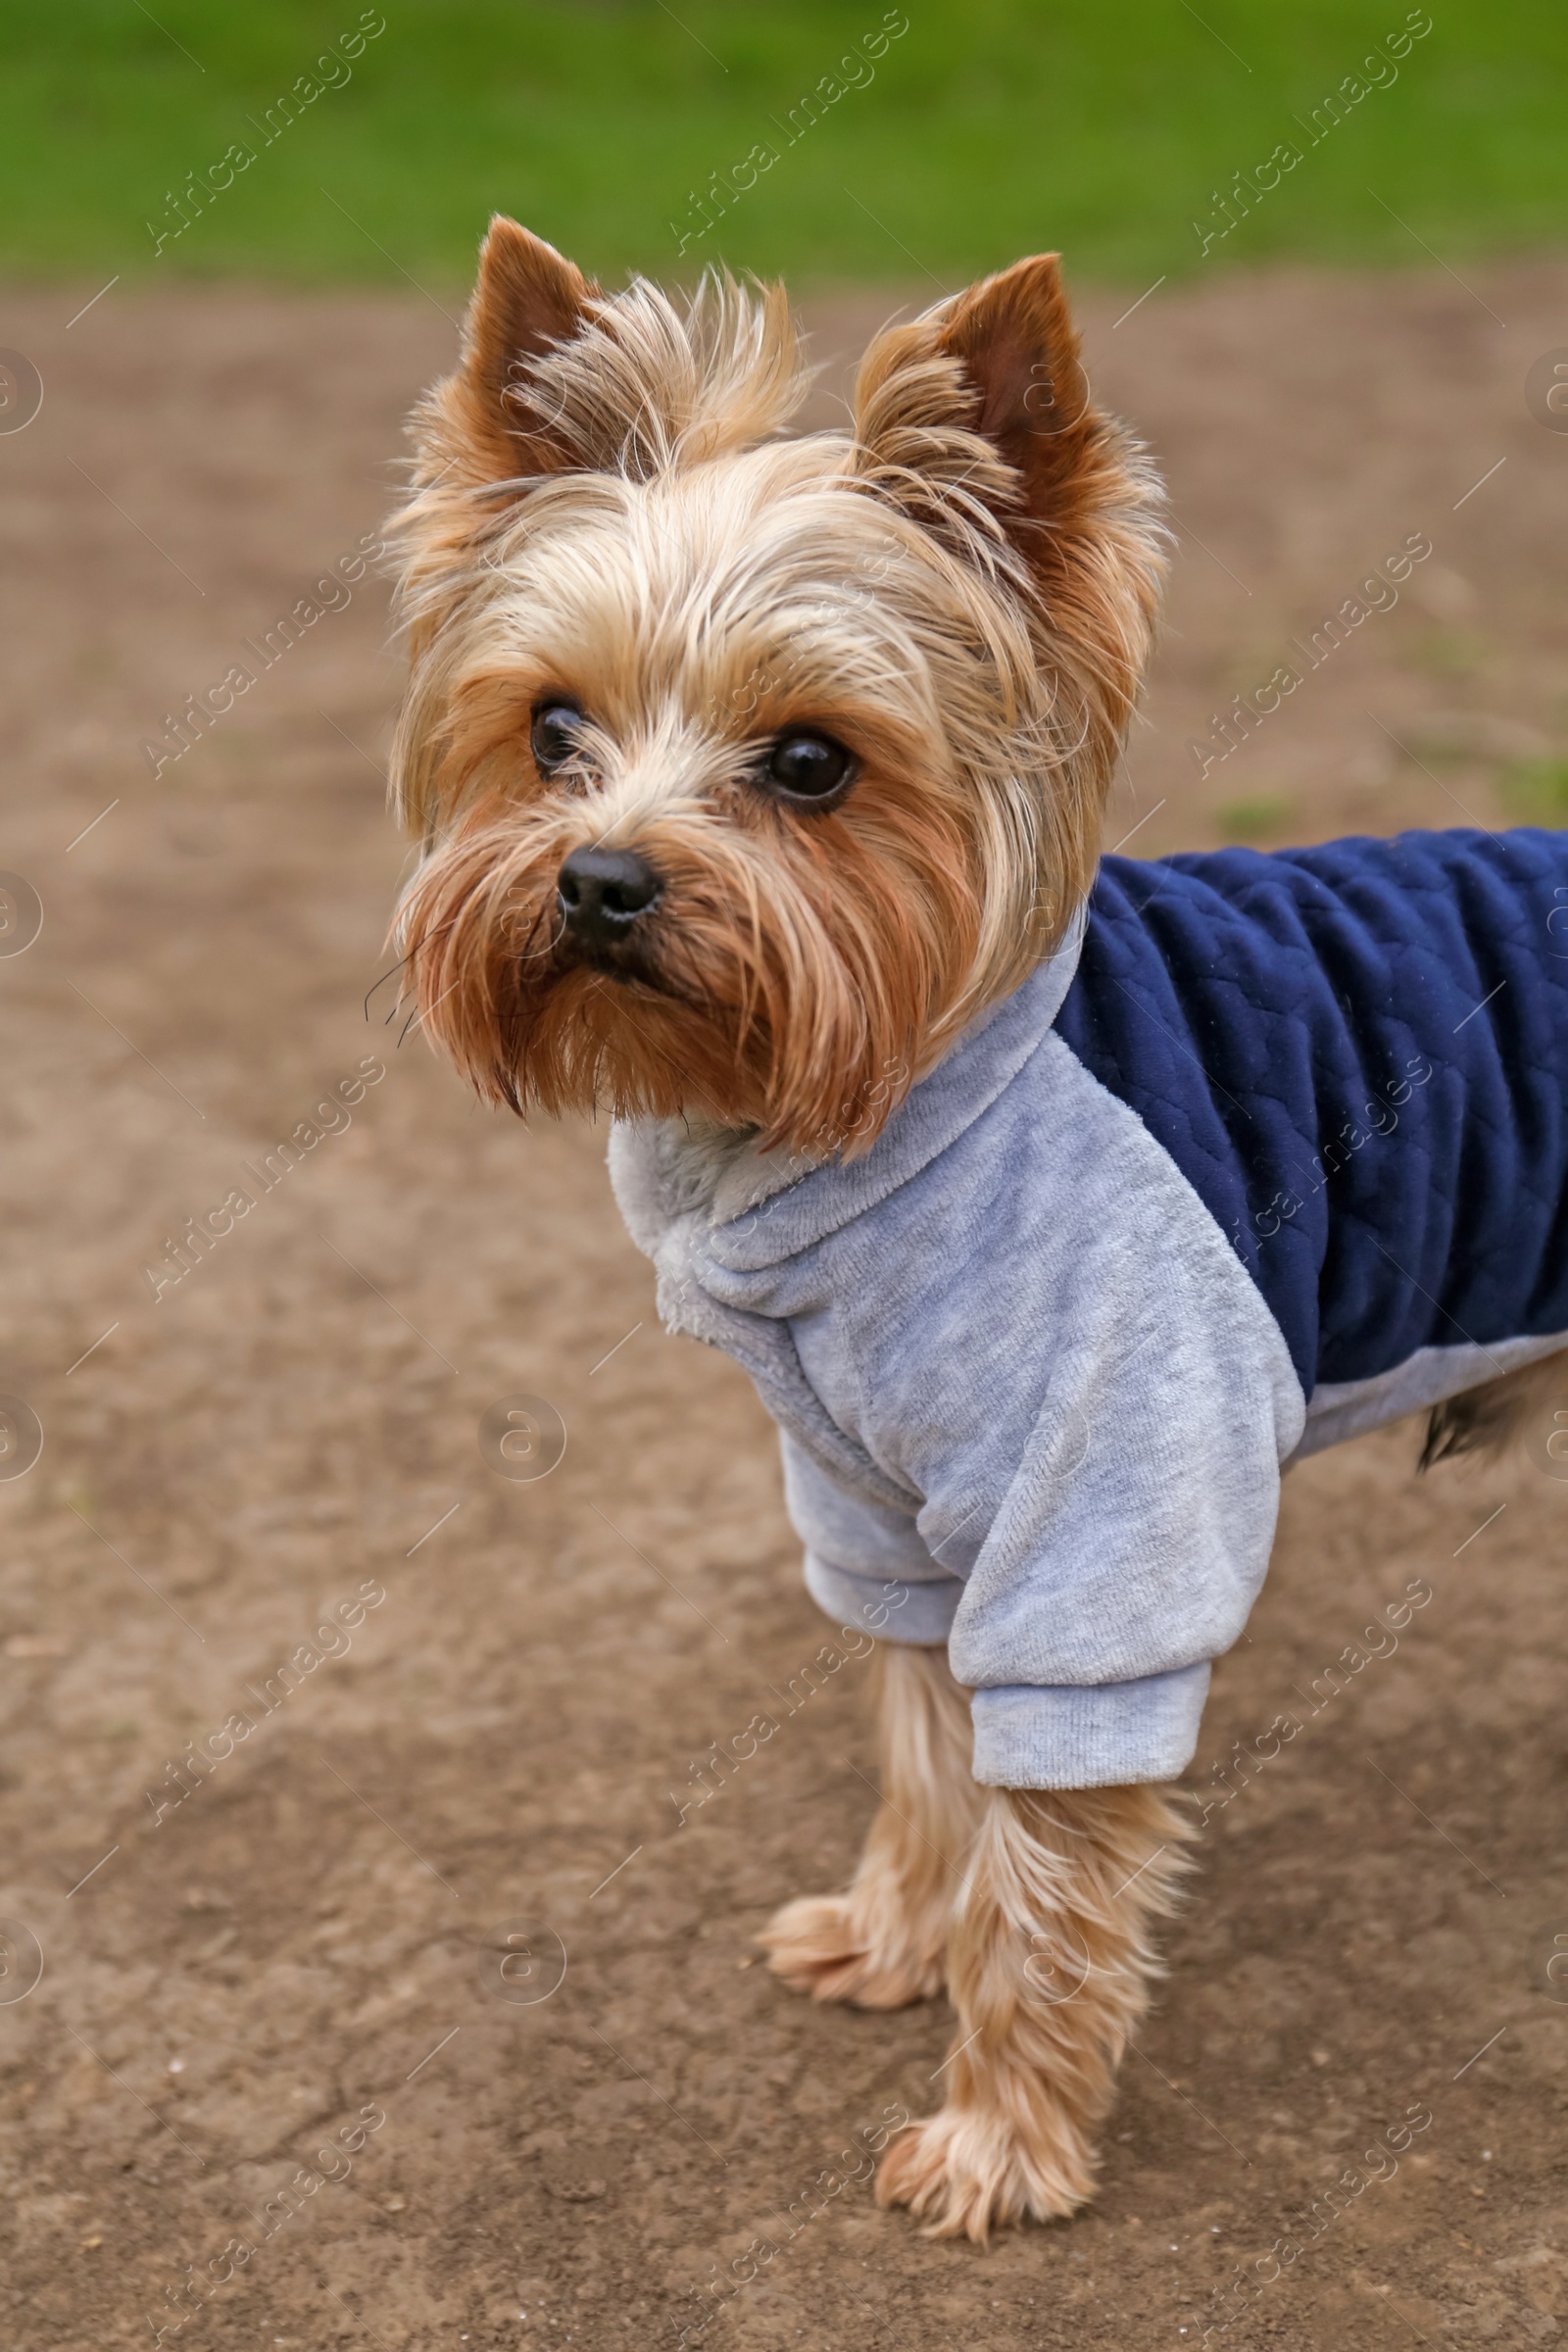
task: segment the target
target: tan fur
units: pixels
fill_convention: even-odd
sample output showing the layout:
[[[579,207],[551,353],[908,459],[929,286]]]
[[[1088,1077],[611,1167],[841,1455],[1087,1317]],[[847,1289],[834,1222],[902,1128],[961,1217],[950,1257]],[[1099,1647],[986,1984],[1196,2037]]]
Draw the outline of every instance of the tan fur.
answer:
[[[1092,2134],[1112,2102],[1116,2067],[1147,2007],[1149,1981],[1159,1972],[1150,1936],[1153,1921],[1172,1910],[1193,1827],[1165,1789],[1137,1785],[1077,1792],[987,1789],[962,1897],[950,1934],[947,1974],[958,2021],[947,2070],[947,2102],[938,2114],[909,2128],[892,2146],[877,2179],[879,2202],[907,2204],[934,2235],[966,2234],[981,2243],[997,2224],[1068,2217],[1094,2193],[1097,2166]]]
[[[1560,1352],[1449,1397],[1432,1409],[1418,1468],[1424,1472],[1442,1460],[1473,1452],[1494,1457],[1522,1438],[1531,1421],[1556,1404],[1568,1408],[1568,1354]]]
[[[400,908],[400,933],[423,1028],[486,1098],[514,1106],[677,1115],[759,1149],[848,1154],[867,1148],[912,1082],[1058,943],[1093,879],[1103,803],[1146,665],[1165,547],[1158,484],[1136,443],[1093,403],[1054,256],[1031,259],[876,338],[858,373],[851,432],[783,439],[807,379],[784,295],[712,277],[680,303],[641,280],[609,296],[516,223],[494,222],[455,371],[418,411],[411,496],[392,528],[412,672],[394,753],[395,800],[422,854]],[[885,2008],[950,1988],[959,2018],[942,2110],[893,2144],[877,2191],[949,2234],[1072,2212],[1093,2189],[1093,2135],[1154,1967],[1150,1925],[1170,1904],[1186,1827],[1165,1793],[1143,1788],[1041,1795],[975,1786],[966,1696],[936,1653],[892,1648],[883,1659],[883,1802],[847,1893],[788,1904],[766,1934],[775,1973],[817,1997]],[[571,943],[557,899],[562,861],[587,846],[637,852],[662,887],[602,969]],[[857,777],[840,806],[804,810],[771,798],[760,778],[772,740],[800,725],[829,732],[856,756]],[[533,712],[564,697],[584,715],[566,764],[542,774],[529,751]]]
[[[773,1971],[795,1989],[867,2008],[892,2008],[935,1995],[944,1985],[949,1930],[964,1886],[966,1859],[985,1798],[968,1772],[972,1736],[967,1692],[953,1680],[944,1651],[892,1645],[879,1652],[882,1801],[851,1886],[842,1896],[797,1898],[780,1911],[760,1936]]]
[[[799,1899],[784,1907],[760,1936],[775,1974],[814,1998],[883,2009],[936,1994],[947,1981],[958,2019],[945,2079],[947,2105],[895,2142],[878,2175],[879,2201],[908,2204],[934,2234],[966,2234],[979,2241],[1003,2222],[1066,2217],[1092,2196],[1097,2166],[1091,2136],[1112,2100],[1116,2065],[1147,2005],[1149,1980],[1159,1972],[1149,1936],[1154,1920],[1172,1909],[1193,1830],[1188,1816],[1164,1789],[1149,1787],[1040,1793],[978,1788],[969,1776],[968,1693],[953,1680],[943,1651],[885,1650],[881,1712],[883,1799],[850,1888],[843,1896]]]
[[[1058,938],[1092,877],[1103,798],[1147,654],[1163,550],[1157,485],[1128,435],[1091,406],[1028,467],[1030,366],[1059,377],[1079,365],[1053,260],[1034,261],[875,341],[860,371],[854,434],[776,440],[805,383],[784,298],[710,278],[682,309],[642,280],[608,298],[513,223],[497,223],[487,247],[459,372],[420,411],[415,494],[393,527],[414,663],[393,761],[399,806],[427,850],[400,916],[424,1027],[488,1099],[540,1106],[706,1116],[757,1128],[767,1146],[865,1149],[903,1094],[979,1009],[1010,992]],[[554,880],[567,851],[586,842],[638,848],[665,877],[665,908],[638,973],[608,984],[562,954]],[[779,810],[747,780],[759,748],[788,720],[824,725],[857,753],[863,772],[843,808],[823,815]],[[546,692],[570,692],[594,720],[581,774],[547,788],[528,756],[528,712]],[[1009,355],[996,381],[986,375],[987,332]]]

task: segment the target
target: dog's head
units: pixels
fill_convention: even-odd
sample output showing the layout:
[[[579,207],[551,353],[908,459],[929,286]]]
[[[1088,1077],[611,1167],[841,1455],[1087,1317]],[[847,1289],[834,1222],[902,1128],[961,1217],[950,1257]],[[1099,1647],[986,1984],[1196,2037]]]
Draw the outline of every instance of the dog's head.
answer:
[[[1093,874],[1102,804],[1147,658],[1161,557],[1157,484],[1132,442],[1093,405],[1053,256],[1027,261],[876,338],[860,365],[851,433],[781,438],[806,380],[782,290],[746,291],[715,277],[680,306],[643,280],[608,297],[523,228],[497,219],[485,243],[460,368],[419,410],[414,496],[394,525],[413,669],[396,749],[396,792],[425,850],[399,918],[425,1029],[491,1101],[709,1118],[815,1156],[864,1148],[902,1095],[979,1010],[1010,991],[1059,937]]]

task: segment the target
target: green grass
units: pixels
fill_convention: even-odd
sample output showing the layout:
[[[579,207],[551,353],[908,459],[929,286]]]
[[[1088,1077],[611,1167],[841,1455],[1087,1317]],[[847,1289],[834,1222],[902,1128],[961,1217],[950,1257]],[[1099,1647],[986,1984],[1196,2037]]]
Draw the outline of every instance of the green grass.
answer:
[[[1216,812],[1217,822],[1227,841],[1248,843],[1270,838],[1280,833],[1293,818],[1293,802],[1277,794],[1259,796],[1222,806]]]
[[[1487,639],[1474,632],[1449,627],[1425,629],[1413,641],[1412,650],[1419,664],[1433,675],[1450,678],[1468,678],[1486,670],[1494,657],[1494,649]]]
[[[1511,809],[1524,821],[1559,827],[1568,821],[1568,758],[1547,758],[1514,763],[1502,776],[1503,797]]]
[[[12,272],[264,272],[305,278],[464,281],[488,212],[509,209],[598,270],[688,275],[705,260],[800,277],[951,282],[1030,250],[1059,245],[1074,273],[1130,287],[1283,254],[1324,262],[1429,263],[1370,188],[1444,259],[1562,240],[1568,221],[1562,125],[1568,83],[1568,13],[1557,0],[1432,0],[1432,31],[1315,146],[1298,126],[1406,16],[1402,0],[1203,0],[1199,15],[1171,0],[907,0],[907,32],[792,146],[773,124],[883,18],[882,0],[677,0],[674,14],[658,0],[384,0],[386,29],[367,46],[344,86],[327,90],[268,147],[246,126],[360,19],[360,0],[153,0],[157,22],[131,0],[0,0],[0,268]],[[166,219],[167,192],[218,163],[234,140],[250,140],[257,160],[155,259],[147,221]],[[1291,139],[1304,150],[1298,166],[1202,258],[1194,219],[1221,224],[1212,197]],[[672,221],[697,225],[688,200],[764,141],[779,160],[684,256]]]

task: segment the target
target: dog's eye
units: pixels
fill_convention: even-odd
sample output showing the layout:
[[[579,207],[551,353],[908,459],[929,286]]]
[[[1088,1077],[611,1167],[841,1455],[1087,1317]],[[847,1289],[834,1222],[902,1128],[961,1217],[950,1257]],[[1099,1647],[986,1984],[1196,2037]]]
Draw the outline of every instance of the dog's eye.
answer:
[[[538,705],[533,711],[530,740],[533,758],[541,775],[549,777],[569,761],[579,750],[583,714],[574,704],[552,698]]]
[[[853,755],[832,737],[811,729],[792,729],[779,736],[771,749],[764,772],[765,780],[780,798],[819,807],[838,802],[854,778],[856,764]]]

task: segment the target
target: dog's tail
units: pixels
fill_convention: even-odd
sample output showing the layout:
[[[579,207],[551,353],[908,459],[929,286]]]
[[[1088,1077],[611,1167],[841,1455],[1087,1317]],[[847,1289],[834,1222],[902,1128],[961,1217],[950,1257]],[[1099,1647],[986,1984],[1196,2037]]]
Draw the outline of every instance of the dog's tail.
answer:
[[[1554,1400],[1564,1408],[1563,1429],[1568,1433],[1568,1352],[1558,1352],[1443,1400],[1431,1410],[1418,1469],[1423,1472],[1445,1459],[1469,1453],[1498,1454],[1524,1433],[1531,1420]]]

